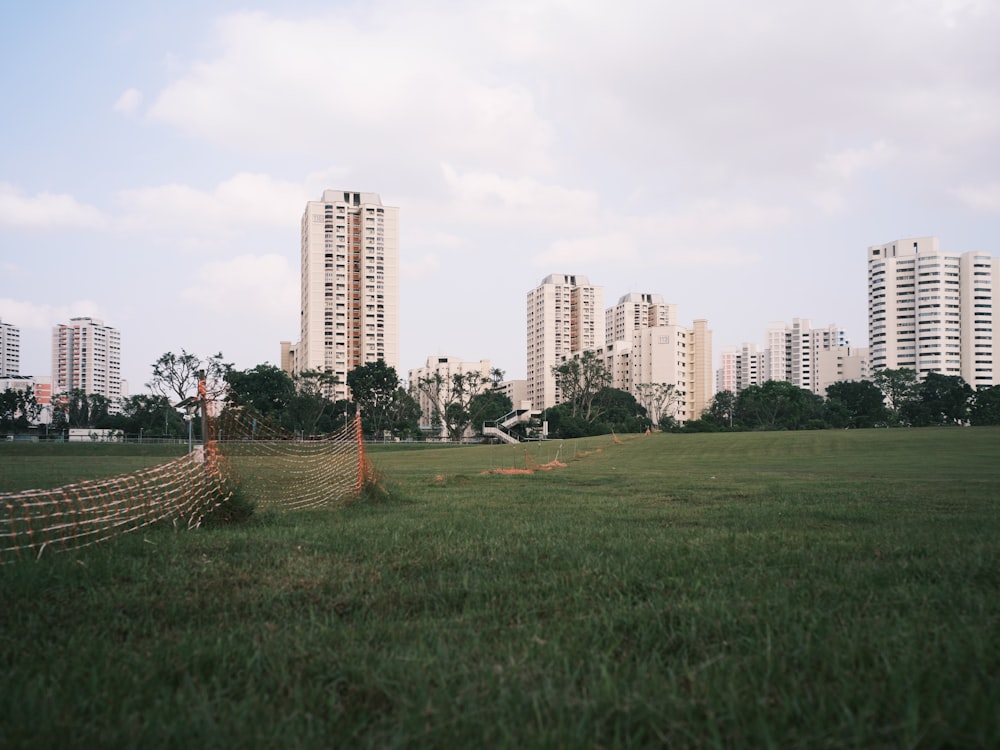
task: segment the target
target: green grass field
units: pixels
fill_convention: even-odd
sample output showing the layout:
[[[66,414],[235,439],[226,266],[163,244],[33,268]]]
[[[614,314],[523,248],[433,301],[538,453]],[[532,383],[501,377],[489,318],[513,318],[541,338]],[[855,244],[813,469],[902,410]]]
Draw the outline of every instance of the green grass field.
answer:
[[[526,466],[524,447],[372,447],[371,454],[393,492],[390,499],[319,511],[261,513],[241,526],[190,531],[151,529],[102,546],[0,567],[1,747],[603,747],[1000,747],[1000,428],[628,436],[531,445],[530,461],[567,463],[551,471],[507,476],[482,472]],[[82,456],[0,444],[0,493],[84,476]],[[125,448],[124,454],[84,457],[97,476],[156,460]]]

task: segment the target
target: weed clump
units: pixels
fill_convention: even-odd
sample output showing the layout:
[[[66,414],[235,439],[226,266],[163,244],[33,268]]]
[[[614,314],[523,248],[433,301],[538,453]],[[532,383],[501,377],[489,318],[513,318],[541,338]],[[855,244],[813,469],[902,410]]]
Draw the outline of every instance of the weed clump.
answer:
[[[369,505],[386,503],[402,499],[398,490],[388,482],[383,472],[379,471],[369,464],[365,470],[361,485],[352,503]]]
[[[223,496],[220,502],[202,518],[201,525],[205,527],[215,527],[245,522],[254,514],[255,505],[237,485],[228,483],[219,490]]]

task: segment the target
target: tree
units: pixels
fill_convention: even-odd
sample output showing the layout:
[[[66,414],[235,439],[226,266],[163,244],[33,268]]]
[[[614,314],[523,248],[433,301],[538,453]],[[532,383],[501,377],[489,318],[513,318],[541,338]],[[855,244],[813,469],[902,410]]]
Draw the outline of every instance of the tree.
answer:
[[[179,402],[197,393],[199,371],[205,372],[208,395],[211,399],[225,392],[225,375],[233,366],[223,362],[221,352],[204,360],[182,349],[180,355],[165,352],[152,366],[152,380],[146,385],[154,394],[167,397],[173,401]]]
[[[400,384],[400,380],[395,369],[380,358],[374,362],[370,362],[352,369],[347,376],[347,384],[351,391],[353,401],[361,407],[363,429],[368,434],[381,438],[388,427],[388,415]]]
[[[72,389],[54,399],[53,412],[53,426],[65,425],[74,428],[109,428],[115,426],[115,421],[110,414],[112,403],[105,395],[96,393],[87,393],[81,389]]]
[[[644,432],[651,424],[646,410],[631,393],[617,388],[605,387],[598,392],[595,399],[595,412],[600,415],[599,421],[607,427],[607,431],[630,433]]]
[[[401,387],[396,392],[387,413],[388,426],[394,435],[401,437],[420,437],[419,423],[421,411],[418,401],[406,390]]]
[[[498,420],[510,413],[513,409],[513,405],[509,397],[498,391],[490,389],[478,394],[471,399],[469,405],[470,421],[477,434],[481,433],[484,422]]]
[[[32,386],[28,386],[24,390],[8,388],[0,393],[0,430],[7,431],[27,429],[30,425],[36,422],[41,411],[41,407],[37,402]]]
[[[976,391],[973,395],[969,413],[971,424],[975,426],[988,425],[1000,425],[1000,384]]]
[[[736,403],[737,399],[736,394],[728,390],[724,390],[715,394],[710,405],[701,416],[701,420],[717,428],[732,429],[734,425]]]
[[[809,427],[825,426],[822,420],[823,401],[820,396],[785,381],[768,380],[761,385],[751,385],[741,391],[737,397],[735,413],[736,421],[749,429],[762,429],[766,430],[785,429],[793,430]]]
[[[225,381],[227,385],[227,404],[234,407],[250,407],[263,416],[278,418],[289,406],[296,394],[295,384],[290,376],[280,368],[269,364],[261,364],[251,369],[240,371],[230,369],[225,374]]]
[[[838,381],[827,387],[826,417],[829,424],[836,427],[870,428],[887,422],[888,414],[882,391],[872,381]]]
[[[280,416],[280,425],[287,430],[308,435],[334,432],[339,426],[345,426],[337,418],[346,412],[348,401],[333,403],[326,395],[337,381],[337,377],[332,374],[315,371],[304,371],[291,378],[294,390]]]
[[[685,393],[677,388],[674,383],[640,383],[635,385],[636,399],[645,410],[652,423],[659,425],[663,418],[674,419],[675,406],[683,401]]]
[[[72,428],[82,428],[90,426],[89,407],[89,402],[87,398],[87,394],[81,389],[71,389],[62,400],[66,406],[66,416],[68,426]]]
[[[963,423],[968,417],[970,401],[974,395],[971,387],[959,376],[952,376],[931,372],[917,385],[915,397],[904,406],[904,416],[909,423],[915,426],[930,426]]]
[[[594,411],[594,405],[597,395],[602,389],[611,386],[612,376],[599,352],[587,351],[552,368],[556,383],[565,402],[569,404],[573,417],[580,417],[589,422],[596,418]]]
[[[119,426],[123,431],[133,433],[144,432],[151,435],[180,435],[183,431],[183,426],[178,416],[177,412],[166,397],[149,394],[139,394],[123,399],[121,405],[121,416],[123,421]]]
[[[437,372],[418,378],[414,386],[418,393],[422,394],[430,403],[432,412],[432,422],[437,421],[445,427],[450,440],[460,442],[473,419],[469,408],[473,399],[483,391],[491,381],[479,372],[452,373],[449,377]]]
[[[873,381],[882,393],[887,407],[890,424],[894,426],[901,424],[905,412],[916,398],[918,380],[916,371],[909,368],[902,368],[896,369],[884,368],[876,372],[873,377]]]

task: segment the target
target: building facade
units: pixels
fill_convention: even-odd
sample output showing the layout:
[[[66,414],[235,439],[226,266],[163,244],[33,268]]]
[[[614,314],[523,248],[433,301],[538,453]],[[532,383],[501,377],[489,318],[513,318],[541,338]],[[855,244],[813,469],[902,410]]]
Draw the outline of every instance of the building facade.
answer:
[[[869,349],[865,347],[861,348],[846,346],[835,346],[817,352],[816,361],[817,365],[816,372],[817,393],[826,396],[826,389],[833,383],[844,381],[854,381],[871,380],[871,374],[869,364]]]
[[[689,328],[675,324],[653,326],[642,329],[632,346],[632,381],[630,392],[638,397],[643,384],[673,384],[679,396],[664,416],[670,416],[680,423],[699,418],[702,412],[710,405],[714,392],[712,377],[712,334],[708,327],[707,320],[699,319]]]
[[[294,345],[282,343],[282,362],[290,366],[292,374],[315,371],[336,375],[337,383],[327,395],[335,400],[349,398],[346,375],[356,367],[381,359],[399,372],[399,208],[383,205],[378,194],[326,189],[320,200],[307,202],[301,223],[301,300],[300,341]]]
[[[780,322],[770,324],[766,333],[767,346],[764,358],[763,381],[770,380],[788,382],[800,388],[822,395],[817,369],[819,352],[834,348],[850,346],[845,330],[833,324],[823,328],[813,328],[809,319],[794,318],[790,325]]]
[[[527,365],[527,397],[535,410],[542,410],[556,405],[562,401],[551,369],[566,360],[587,351],[603,352],[605,340],[603,288],[591,285],[587,276],[552,274],[543,279],[540,285],[527,293],[526,339]]]
[[[697,320],[691,328],[678,325],[677,305],[665,303],[660,294],[630,293],[621,297],[615,305],[607,308],[605,315],[607,340],[605,350],[605,363],[612,376],[612,386],[630,393],[642,402],[643,386],[654,384],[672,384],[678,396],[663,416],[670,416],[680,422],[698,418],[710,402],[714,392],[712,380],[712,339],[706,320]]]
[[[728,391],[736,395],[745,388],[751,385],[761,385],[765,379],[762,375],[765,371],[765,352],[761,351],[759,345],[752,343],[744,343],[738,347],[726,347],[720,354],[720,366],[716,372],[716,392]]]
[[[19,375],[20,365],[20,331],[18,327],[0,320],[0,378]]]
[[[121,377],[121,349],[120,334],[117,329],[104,325],[104,321],[88,317],[71,318],[69,323],[54,326],[52,337],[52,390],[54,395],[66,394],[72,390],[80,390],[87,394],[98,394],[107,398],[111,404],[110,410],[114,413],[120,409],[120,401],[123,395],[123,383]]]
[[[673,325],[677,323],[677,304],[666,304],[660,294],[630,293],[621,297],[617,303],[605,311],[605,339],[608,343],[621,341],[632,343],[646,327]]]
[[[1000,351],[1000,333],[995,324],[996,291],[1000,284],[1000,262],[987,253],[975,251],[960,253],[942,252],[937,237],[921,237],[898,240],[868,248],[868,305],[870,364],[873,373],[883,369],[913,368],[920,378],[931,372],[961,377],[975,389],[999,384],[996,356]]]

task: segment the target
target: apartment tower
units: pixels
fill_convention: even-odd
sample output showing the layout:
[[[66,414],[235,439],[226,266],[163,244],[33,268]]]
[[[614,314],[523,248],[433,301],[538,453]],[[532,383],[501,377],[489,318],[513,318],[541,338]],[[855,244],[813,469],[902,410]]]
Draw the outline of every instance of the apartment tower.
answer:
[[[767,379],[763,377],[766,352],[762,352],[757,344],[744,342],[740,347],[728,347],[722,350],[720,357],[720,366],[716,373],[716,392],[728,391],[736,395],[750,385],[761,385]]]
[[[809,319],[794,318],[790,325],[782,322],[771,323],[766,332],[767,342],[764,359],[764,369],[762,381],[770,380],[788,382],[800,388],[823,395],[818,369],[820,352],[850,346],[845,330],[833,324],[823,328],[813,328]]]
[[[19,375],[20,361],[20,332],[18,327],[0,320],[0,378]]]
[[[996,291],[1000,284],[1000,262],[985,252],[950,253],[941,251],[936,236],[904,239],[868,248],[868,286],[870,365],[873,373],[883,369],[913,368],[921,378],[931,372],[962,377],[973,388],[983,388],[1000,383],[995,358],[1000,352],[1000,333],[995,325],[994,306]]]
[[[52,348],[52,360],[53,364],[52,383],[53,394],[65,394],[72,390],[80,390],[87,394],[99,394],[110,400],[112,412],[119,411],[122,394],[120,332],[114,328],[104,325],[103,321],[88,317],[71,318],[68,325],[62,324],[53,327]]]
[[[616,305],[607,309],[605,315],[606,331],[605,335],[607,343],[621,341],[632,343],[643,328],[676,324],[677,320],[677,304],[666,304],[660,294],[630,293],[621,297]]]
[[[335,375],[338,382],[327,395],[334,399],[348,399],[347,374],[356,367],[381,359],[399,372],[399,208],[383,205],[378,194],[325,189],[320,200],[307,202],[301,223],[301,305],[300,340],[295,347],[283,345],[283,360],[291,366],[292,372],[317,371]]]
[[[542,410],[556,405],[562,401],[551,369],[566,360],[587,351],[602,351],[605,343],[603,288],[591,285],[587,277],[576,275],[551,274],[543,279],[540,285],[527,293],[527,396],[535,410]]]

